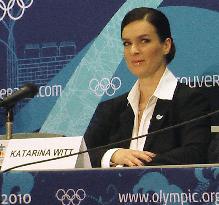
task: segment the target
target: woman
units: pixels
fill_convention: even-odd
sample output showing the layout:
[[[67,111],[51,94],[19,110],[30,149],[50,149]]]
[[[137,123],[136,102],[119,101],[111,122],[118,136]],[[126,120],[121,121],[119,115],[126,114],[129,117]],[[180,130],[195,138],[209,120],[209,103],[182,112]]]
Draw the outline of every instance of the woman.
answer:
[[[121,36],[124,47],[124,56],[129,69],[138,79],[130,92],[118,97],[99,104],[84,136],[88,148],[92,148],[105,145],[125,139],[132,138],[183,122],[202,115],[208,113],[208,106],[206,102],[197,90],[186,87],[185,85],[179,84],[173,74],[168,70],[167,65],[174,58],[175,52],[175,48],[171,34],[169,22],[165,15],[159,11],[151,8],[136,8],[126,14],[121,25]],[[192,123],[154,135],[118,144],[115,146],[110,146],[106,149],[99,150],[90,153],[91,162],[93,167],[125,166],[134,166],[172,164],[182,164],[205,163],[210,133],[210,127],[207,119]]]

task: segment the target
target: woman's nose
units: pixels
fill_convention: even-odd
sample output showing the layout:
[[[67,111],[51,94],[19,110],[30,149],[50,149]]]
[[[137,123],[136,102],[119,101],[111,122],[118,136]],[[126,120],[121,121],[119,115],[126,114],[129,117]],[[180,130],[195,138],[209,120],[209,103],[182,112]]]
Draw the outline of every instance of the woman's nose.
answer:
[[[130,50],[132,54],[138,54],[139,52],[139,48],[137,44],[132,44],[131,49],[132,50]]]

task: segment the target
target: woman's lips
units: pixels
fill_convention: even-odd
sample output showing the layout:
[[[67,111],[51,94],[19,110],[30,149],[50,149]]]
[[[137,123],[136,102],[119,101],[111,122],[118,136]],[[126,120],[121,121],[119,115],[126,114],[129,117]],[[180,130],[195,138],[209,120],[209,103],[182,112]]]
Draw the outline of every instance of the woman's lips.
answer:
[[[136,65],[140,65],[145,61],[143,60],[132,60],[132,62],[131,60],[132,64]]]

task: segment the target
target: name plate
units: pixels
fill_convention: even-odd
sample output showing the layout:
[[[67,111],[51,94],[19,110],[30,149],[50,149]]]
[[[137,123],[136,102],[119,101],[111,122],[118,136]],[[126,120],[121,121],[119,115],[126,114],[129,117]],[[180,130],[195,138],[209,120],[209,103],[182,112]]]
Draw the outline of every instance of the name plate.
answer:
[[[73,154],[86,149],[86,147],[82,136],[66,137],[44,138],[20,139],[13,139],[9,141],[6,151],[5,157],[3,161],[2,168],[1,170],[5,170],[16,166],[23,165],[22,167],[16,168],[16,170],[60,170],[76,168],[91,168],[89,157],[87,153],[83,154],[79,156],[77,155],[66,157],[64,156]],[[42,160],[52,159],[58,157],[65,157],[63,158],[54,160],[30,165],[25,165],[29,163],[38,162]]]
[[[0,140],[0,166],[1,168],[4,158],[5,158],[6,150],[8,144],[8,140]]]

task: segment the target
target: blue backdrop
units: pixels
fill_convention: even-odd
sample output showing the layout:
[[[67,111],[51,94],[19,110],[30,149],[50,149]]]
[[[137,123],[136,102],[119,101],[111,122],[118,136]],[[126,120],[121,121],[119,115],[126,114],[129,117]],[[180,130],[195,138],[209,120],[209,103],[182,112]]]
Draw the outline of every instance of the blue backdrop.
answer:
[[[41,204],[46,205],[131,205],[138,205],[147,204],[152,205],[156,204],[173,205],[218,205],[219,201],[218,176],[219,176],[218,167],[194,168],[178,168],[147,168],[99,169],[70,171],[36,172],[9,172],[0,175],[0,189],[2,204],[26,204],[37,205]]]
[[[169,18],[176,47],[176,57],[169,67],[181,82],[187,83],[191,87],[197,86],[204,87],[204,92],[208,97],[213,109],[219,108],[219,38],[218,34],[219,26],[219,0],[174,0],[110,0],[106,1],[98,0],[63,0],[0,0],[0,98],[11,93],[19,87],[28,82],[33,82],[39,86],[39,93],[33,100],[20,103],[15,107],[14,132],[32,132],[38,130],[45,132],[58,133],[70,136],[83,135],[96,107],[99,102],[122,94],[130,89],[136,79],[128,71],[123,59],[122,46],[120,39],[120,23],[126,13],[133,8],[144,6],[157,8],[163,11]],[[1,107],[0,114],[0,133],[4,134],[4,111]],[[214,117],[212,124],[219,124],[218,117]]]

